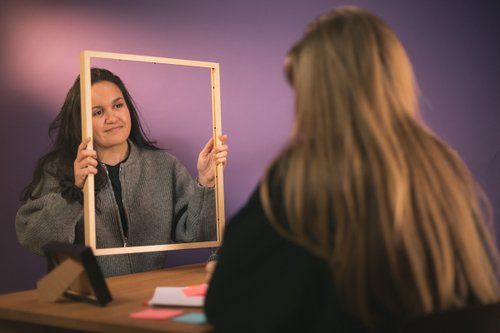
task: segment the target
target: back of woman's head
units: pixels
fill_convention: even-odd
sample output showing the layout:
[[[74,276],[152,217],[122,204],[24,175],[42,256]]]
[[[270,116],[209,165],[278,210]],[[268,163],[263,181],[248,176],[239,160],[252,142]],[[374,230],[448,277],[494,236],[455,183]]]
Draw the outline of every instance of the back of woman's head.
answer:
[[[295,91],[296,101],[295,129],[290,143],[276,161],[273,169],[283,185],[283,200],[288,226],[284,227],[275,221],[270,202],[268,178],[262,183],[261,194],[266,211],[277,230],[329,261],[337,293],[350,311],[368,324],[389,317],[403,317],[464,305],[471,302],[490,302],[498,299],[498,284],[494,267],[497,259],[495,247],[486,228],[478,197],[478,190],[468,170],[455,152],[421,123],[417,117],[417,93],[411,64],[398,38],[382,20],[367,11],[352,7],[342,7],[321,17],[310,25],[303,38],[291,48],[286,60],[286,74]]]
[[[325,138],[333,134],[342,134],[343,129],[350,129],[344,125],[359,119],[363,124],[353,123],[357,126],[366,126],[379,128],[385,126],[390,128],[393,117],[404,117],[415,114],[416,110],[415,86],[412,68],[408,58],[402,46],[392,30],[379,18],[366,11],[351,7],[343,7],[321,17],[310,25],[304,37],[291,49],[287,59],[287,74],[295,90],[297,106],[296,123],[302,137],[311,136]],[[355,112],[363,107],[369,113]],[[315,105],[311,113],[311,103]]]

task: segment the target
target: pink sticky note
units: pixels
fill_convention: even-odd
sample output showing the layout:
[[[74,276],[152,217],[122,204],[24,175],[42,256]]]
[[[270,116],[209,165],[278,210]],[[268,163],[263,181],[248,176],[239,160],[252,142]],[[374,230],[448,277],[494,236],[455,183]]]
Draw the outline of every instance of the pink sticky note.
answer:
[[[182,289],[182,293],[183,292],[185,296],[205,296],[208,288],[208,285],[206,284],[198,284],[200,285],[196,285],[188,286]]]
[[[134,312],[129,314],[130,317],[136,319],[166,319],[177,316],[183,313],[185,311],[181,310],[161,309],[146,309],[140,311]]]

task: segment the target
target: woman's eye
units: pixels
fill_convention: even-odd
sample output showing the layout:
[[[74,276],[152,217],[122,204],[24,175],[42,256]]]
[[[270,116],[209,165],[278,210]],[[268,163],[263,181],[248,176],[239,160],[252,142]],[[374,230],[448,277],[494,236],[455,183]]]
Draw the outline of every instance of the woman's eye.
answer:
[[[118,109],[122,108],[124,105],[123,103],[119,103],[115,105],[115,108]]]
[[[93,110],[92,115],[94,116],[98,116],[102,115],[103,111],[101,110]]]

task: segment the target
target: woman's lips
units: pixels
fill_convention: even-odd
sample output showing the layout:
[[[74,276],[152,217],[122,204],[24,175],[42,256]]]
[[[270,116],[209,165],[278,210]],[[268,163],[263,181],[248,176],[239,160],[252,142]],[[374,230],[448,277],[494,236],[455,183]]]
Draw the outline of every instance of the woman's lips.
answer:
[[[116,130],[121,129],[121,126],[118,126],[105,130],[105,132],[110,132]]]

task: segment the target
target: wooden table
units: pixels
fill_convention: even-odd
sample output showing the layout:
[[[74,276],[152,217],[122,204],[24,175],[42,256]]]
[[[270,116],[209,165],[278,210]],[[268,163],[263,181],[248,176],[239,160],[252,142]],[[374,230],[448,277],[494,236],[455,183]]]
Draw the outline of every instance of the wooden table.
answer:
[[[86,303],[62,300],[55,303],[45,303],[40,300],[37,290],[32,290],[8,294],[0,295],[0,332],[75,332],[108,332],[117,333],[138,332],[212,332],[211,327],[207,324],[202,325],[182,323],[169,320],[133,319],[129,317],[129,313],[146,309],[143,303],[152,297],[154,290],[157,286],[183,286],[203,283],[205,276],[204,265],[198,264],[173,268],[157,271],[107,278],[107,283],[114,300],[106,306],[102,307]],[[187,312],[202,312],[202,308],[183,308]]]

